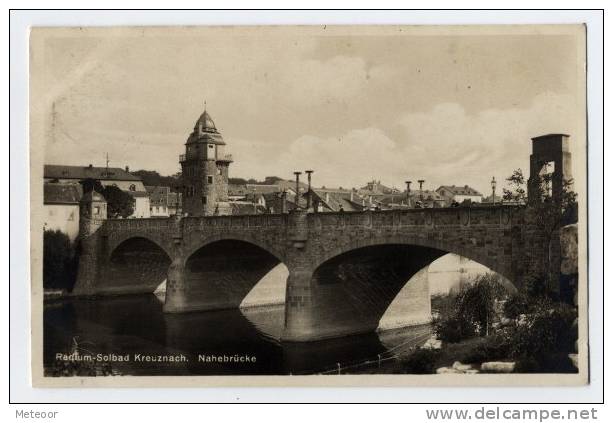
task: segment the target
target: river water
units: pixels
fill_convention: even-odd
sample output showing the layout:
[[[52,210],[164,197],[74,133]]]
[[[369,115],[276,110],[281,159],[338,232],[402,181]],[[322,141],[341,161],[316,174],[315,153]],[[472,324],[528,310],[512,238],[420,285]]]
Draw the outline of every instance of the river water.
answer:
[[[284,343],[279,341],[283,329],[284,305],[256,307],[243,309],[175,314],[166,314],[162,312],[163,299],[153,294],[109,298],[64,300],[47,303],[44,308],[44,361],[46,370],[58,363],[57,353],[71,354],[75,341],[81,355],[102,355],[102,361],[114,356],[128,357],[129,361],[113,361],[110,365],[114,374],[131,375],[269,375],[310,374],[337,371],[340,364],[343,373],[377,372],[379,358],[393,361],[395,356],[404,356],[430,338],[430,326],[426,325],[307,343]],[[184,355],[187,361],[177,362],[136,361],[137,356],[142,359]],[[250,362],[212,362],[210,357],[230,357],[243,356],[251,358]],[[375,363],[354,366],[367,360]]]

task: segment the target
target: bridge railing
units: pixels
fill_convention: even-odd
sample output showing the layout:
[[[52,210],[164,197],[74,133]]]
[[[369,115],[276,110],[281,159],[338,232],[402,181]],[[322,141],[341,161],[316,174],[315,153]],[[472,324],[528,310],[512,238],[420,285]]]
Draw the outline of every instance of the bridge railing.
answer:
[[[282,226],[287,224],[288,214],[258,214],[256,215],[238,215],[218,216],[184,217],[182,220],[184,230],[187,231],[208,228],[257,228]]]
[[[447,208],[410,209],[390,210],[309,213],[307,217],[310,226],[320,227],[328,227],[352,225],[377,226],[417,225],[430,226],[484,224],[488,225],[509,224],[517,214],[523,212],[526,206],[520,205],[501,205],[499,206],[482,206]],[[181,222],[184,230],[215,227],[256,228],[282,226],[287,224],[289,214],[251,214],[247,215],[207,216],[198,217],[194,216],[182,217]],[[165,230],[173,225],[175,217],[165,218],[107,219],[105,226],[110,230],[123,230],[152,229]]]
[[[413,209],[366,211],[330,212],[309,214],[308,218],[311,225],[332,227],[342,225],[390,226],[399,225],[416,225],[433,226],[452,225],[489,224],[493,225],[510,223],[514,215],[523,212],[525,206],[509,205],[496,206],[441,208]]]
[[[149,229],[158,229],[162,230],[169,227],[172,221],[172,218],[128,218],[126,219],[107,219],[104,225],[107,230],[126,230]]]

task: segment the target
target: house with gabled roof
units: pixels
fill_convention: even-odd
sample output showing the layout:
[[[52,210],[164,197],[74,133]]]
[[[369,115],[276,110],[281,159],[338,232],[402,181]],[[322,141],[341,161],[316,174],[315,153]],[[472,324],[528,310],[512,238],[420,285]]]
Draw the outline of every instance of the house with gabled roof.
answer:
[[[44,221],[44,230],[58,230],[66,234],[72,242],[77,238],[79,231],[79,204],[82,194],[82,186],[77,184],[44,183],[43,199]]]
[[[98,180],[104,186],[113,185],[124,191],[132,191],[147,192],[141,178],[130,173],[128,166],[124,169],[111,167],[97,167],[90,164],[86,166],[52,165],[47,164],[44,167],[44,182],[67,183],[78,183],[83,180],[90,179]]]
[[[448,206],[455,202],[459,203],[463,203],[465,201],[469,201],[473,203],[481,203],[483,198],[482,194],[473,188],[467,185],[462,186],[448,185],[443,185],[436,189],[436,191],[440,196],[444,198],[447,206]]]

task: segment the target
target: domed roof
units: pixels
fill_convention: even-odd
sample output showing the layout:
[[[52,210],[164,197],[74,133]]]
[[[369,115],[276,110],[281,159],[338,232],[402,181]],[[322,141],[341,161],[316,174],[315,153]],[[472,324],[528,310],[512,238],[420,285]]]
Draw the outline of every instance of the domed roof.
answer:
[[[202,142],[211,143],[221,145],[226,145],[221,135],[218,131],[212,119],[206,110],[205,110],[197,120],[192,133],[187,140],[187,144]]]
[[[106,202],[105,198],[101,194],[94,190],[84,194],[82,197],[80,201],[83,202],[90,202],[94,201],[101,202]]]
[[[196,123],[194,127],[194,129],[198,130],[201,127],[203,131],[210,131],[215,132],[217,131],[214,123],[212,119],[206,110],[200,115],[200,116]]]

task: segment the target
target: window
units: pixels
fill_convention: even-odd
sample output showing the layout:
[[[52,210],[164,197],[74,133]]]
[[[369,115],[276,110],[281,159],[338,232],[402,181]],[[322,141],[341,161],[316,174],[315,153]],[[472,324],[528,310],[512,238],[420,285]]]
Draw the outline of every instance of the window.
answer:
[[[214,147],[214,145],[213,144],[209,144],[208,147],[209,149],[213,149]]]
[[[207,183],[209,184],[213,184],[213,176],[209,176],[211,175],[207,176]]]
[[[221,168],[217,168],[217,175],[222,175],[222,170]]]
[[[202,199],[202,204],[205,205],[207,204],[207,197],[203,196]]]
[[[95,206],[94,209],[94,214],[99,214],[100,212],[100,208],[99,206]]]
[[[136,187],[135,184],[131,184],[129,187],[129,190],[132,191],[136,191]]]

